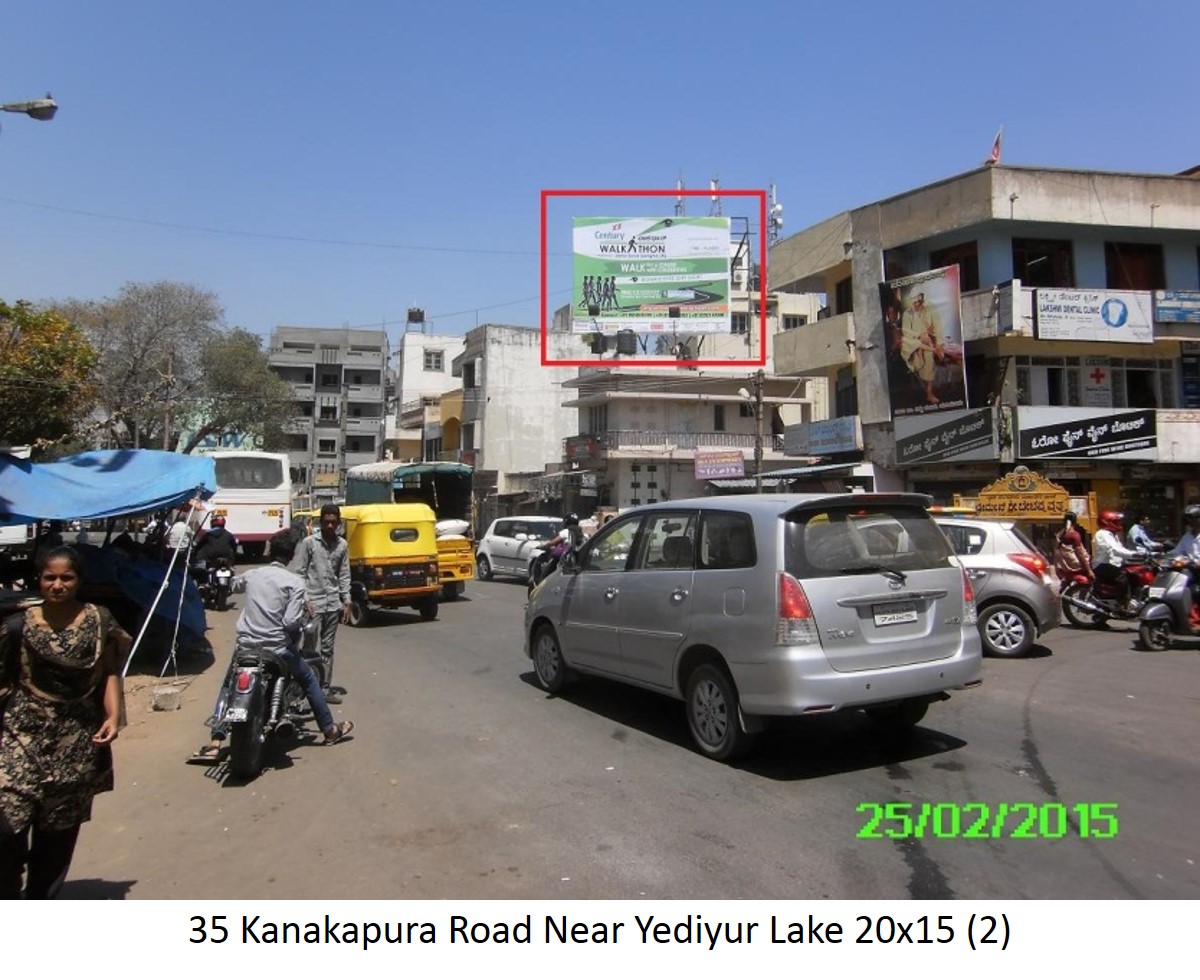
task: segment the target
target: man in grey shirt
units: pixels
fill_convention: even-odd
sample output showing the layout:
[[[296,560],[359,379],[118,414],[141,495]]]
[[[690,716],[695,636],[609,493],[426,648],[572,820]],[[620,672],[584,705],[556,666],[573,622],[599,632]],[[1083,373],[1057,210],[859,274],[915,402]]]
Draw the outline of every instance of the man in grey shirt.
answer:
[[[246,593],[242,611],[237,622],[235,652],[220,693],[211,724],[210,743],[196,752],[189,761],[201,763],[215,763],[228,730],[223,716],[239,648],[260,649],[278,655],[302,685],[327,745],[337,744],[355,728],[353,722],[335,723],[316,675],[299,651],[301,632],[306,617],[304,581],[285,566],[294,556],[295,540],[287,530],[277,533],[270,541],[271,564],[233,579],[233,591]]]
[[[320,532],[302,539],[291,567],[304,581],[308,612],[319,622],[321,654],[326,666],[325,681],[325,696],[328,703],[339,704],[342,698],[329,690],[332,684],[335,640],[339,624],[348,623],[350,616],[350,572],[347,542],[338,533],[341,522],[340,508],[335,504],[325,504],[320,511]]]

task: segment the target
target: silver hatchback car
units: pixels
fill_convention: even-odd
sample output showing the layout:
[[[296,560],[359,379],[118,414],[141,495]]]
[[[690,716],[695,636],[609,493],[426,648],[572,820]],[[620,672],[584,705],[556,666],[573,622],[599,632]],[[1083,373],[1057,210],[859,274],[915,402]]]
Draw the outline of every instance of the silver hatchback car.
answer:
[[[550,693],[558,693],[577,673],[606,677],[685,700],[689,731],[702,754],[729,760],[745,752],[772,716],[797,716],[861,708],[892,732],[918,724],[930,703],[982,681],[981,651],[971,588],[947,541],[925,509],[930,499],[918,494],[824,494],[715,497],[665,502],[628,511],[604,527],[532,593],[525,620],[526,649],[540,684]]]
[[[984,654],[999,657],[1018,657],[1027,653],[1037,639],[1061,623],[1061,603],[1048,561],[1012,521],[961,517],[936,517],[936,521],[947,536],[967,573],[974,591],[978,614],[978,622]]]

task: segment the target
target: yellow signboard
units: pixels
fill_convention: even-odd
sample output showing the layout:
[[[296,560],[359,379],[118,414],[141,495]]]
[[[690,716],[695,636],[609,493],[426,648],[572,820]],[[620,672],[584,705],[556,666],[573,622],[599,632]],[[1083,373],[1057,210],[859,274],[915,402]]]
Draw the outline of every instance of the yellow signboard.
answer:
[[[1071,510],[1071,497],[1066,489],[1023,467],[1017,469],[982,489],[975,501],[977,516],[1032,521],[1060,521],[1065,511]]]

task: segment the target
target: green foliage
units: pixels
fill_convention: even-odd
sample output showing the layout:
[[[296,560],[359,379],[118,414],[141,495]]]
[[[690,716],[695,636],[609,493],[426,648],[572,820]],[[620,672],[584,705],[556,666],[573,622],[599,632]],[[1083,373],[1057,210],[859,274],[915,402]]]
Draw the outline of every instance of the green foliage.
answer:
[[[76,430],[95,405],[96,391],[92,371],[98,357],[85,334],[67,318],[52,310],[41,310],[22,300],[11,306],[0,300],[0,441],[12,444],[30,444],[64,438]]]

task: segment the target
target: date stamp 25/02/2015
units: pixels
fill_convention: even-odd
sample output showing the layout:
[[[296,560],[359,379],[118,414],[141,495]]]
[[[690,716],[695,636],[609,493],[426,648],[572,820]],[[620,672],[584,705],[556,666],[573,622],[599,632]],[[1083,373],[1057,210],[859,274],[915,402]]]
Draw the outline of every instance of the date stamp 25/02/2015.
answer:
[[[1114,802],[1080,802],[1068,805],[1060,802],[1003,802],[994,804],[982,802],[860,802],[855,812],[866,816],[856,835],[857,839],[919,839],[923,838],[979,840],[1006,839],[1061,839],[1069,836],[1087,839],[1113,839],[1119,834],[1118,804]]]

